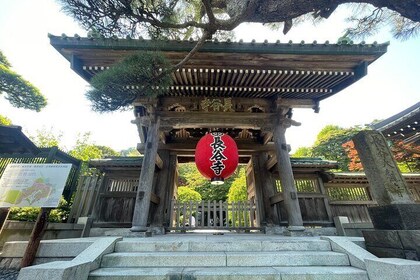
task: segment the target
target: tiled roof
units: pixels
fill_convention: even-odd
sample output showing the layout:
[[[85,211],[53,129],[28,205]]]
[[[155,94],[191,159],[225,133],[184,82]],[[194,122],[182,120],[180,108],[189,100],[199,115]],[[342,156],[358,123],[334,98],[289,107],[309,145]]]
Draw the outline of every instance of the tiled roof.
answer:
[[[311,43],[275,42],[271,43],[267,41],[260,43],[254,42],[246,43],[242,41],[235,42],[229,41],[222,42],[214,41],[208,41],[200,49],[182,68],[172,73],[172,84],[165,95],[170,96],[202,96],[268,98],[275,96],[287,99],[308,99],[319,101],[336,93],[355,82],[366,74],[367,66],[386,52],[388,43],[380,44],[341,44],[319,43],[315,41]],[[139,39],[99,38],[83,38],[79,36],[69,37],[65,35],[59,36],[50,35],[50,42],[71,64],[72,69],[88,81],[96,74],[108,68],[125,57],[138,51],[153,50],[161,51],[170,62],[174,64],[182,60],[185,56],[194,46],[196,42],[192,41],[159,41]],[[141,85],[126,85],[134,89]]]

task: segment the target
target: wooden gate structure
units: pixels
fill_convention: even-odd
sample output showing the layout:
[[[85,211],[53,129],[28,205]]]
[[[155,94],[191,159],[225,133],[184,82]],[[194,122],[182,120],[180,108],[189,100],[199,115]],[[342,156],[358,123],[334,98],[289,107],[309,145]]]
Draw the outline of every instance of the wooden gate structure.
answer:
[[[102,201],[93,208],[107,207],[111,204],[126,208],[126,200],[134,204],[131,225],[131,231],[146,231],[152,226],[171,227],[171,202],[174,197],[174,181],[177,163],[193,161],[195,147],[199,139],[207,133],[214,131],[226,133],[235,139],[239,150],[240,162],[249,165],[247,173],[249,193],[254,196],[260,225],[287,223],[289,230],[303,230],[303,218],[331,222],[331,215],[326,204],[326,189],[319,188],[316,193],[302,194],[298,192],[285,135],[287,127],[300,124],[291,118],[295,108],[309,108],[318,113],[321,101],[341,91],[366,75],[368,66],[386,52],[387,44],[354,44],[280,43],[256,43],[207,41],[182,67],[171,74],[172,84],[160,96],[146,96],[142,94],[142,85],[127,85],[123,88],[137,94],[137,98],[133,101],[135,124],[139,133],[140,143],[137,148],[144,155],[137,189],[118,191],[122,195],[131,197],[119,200],[116,196],[106,199],[106,193],[100,193]],[[173,64],[178,63],[191,51],[195,44],[189,41],[162,41],[138,39],[88,38],[50,35],[50,42],[71,64],[71,68],[88,82],[98,73],[107,69],[125,57],[140,51],[159,51]],[[282,196],[277,195],[273,183],[276,179],[280,180]],[[314,216],[306,209],[313,208],[324,211],[322,215]],[[321,177],[315,167],[311,176]]]

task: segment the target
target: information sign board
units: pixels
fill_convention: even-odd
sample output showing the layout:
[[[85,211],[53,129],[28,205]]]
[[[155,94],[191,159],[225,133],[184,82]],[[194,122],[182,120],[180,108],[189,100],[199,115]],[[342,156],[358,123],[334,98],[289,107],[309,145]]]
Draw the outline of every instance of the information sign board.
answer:
[[[35,207],[54,208],[58,206],[66,181],[71,169],[72,164],[9,164],[6,168],[0,180],[0,207]]]

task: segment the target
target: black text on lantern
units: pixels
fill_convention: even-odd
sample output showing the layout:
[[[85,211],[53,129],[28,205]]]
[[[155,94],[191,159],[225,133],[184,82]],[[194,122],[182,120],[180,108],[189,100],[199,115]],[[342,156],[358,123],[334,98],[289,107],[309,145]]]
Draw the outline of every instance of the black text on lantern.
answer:
[[[216,176],[220,176],[220,175],[225,168],[223,161],[227,159],[223,152],[226,148],[225,144],[222,139],[223,133],[212,133],[213,139],[213,143],[209,144],[212,148],[212,157],[209,159],[214,162],[213,163],[210,168],[213,170]]]

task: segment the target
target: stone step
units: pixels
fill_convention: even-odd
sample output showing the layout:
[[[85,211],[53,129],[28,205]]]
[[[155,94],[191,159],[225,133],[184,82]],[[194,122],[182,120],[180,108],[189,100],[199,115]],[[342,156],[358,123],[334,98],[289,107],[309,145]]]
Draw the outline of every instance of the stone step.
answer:
[[[179,241],[175,240],[169,241],[158,241],[136,240],[129,240],[125,240],[117,243],[115,248],[115,252],[160,252],[164,251],[169,252],[180,252],[184,251],[197,252],[242,252],[246,251],[250,252],[271,251],[331,251],[330,242],[323,240],[306,239],[300,240],[293,239],[288,241],[270,240],[265,241],[247,240],[231,240],[215,242],[213,241]]]
[[[149,280],[160,279],[180,279],[211,280],[245,280],[249,279],[268,280],[328,280],[369,280],[366,271],[351,267],[317,266],[305,266],[303,267],[193,267],[173,267],[157,268],[153,267],[135,268],[101,268],[90,273],[89,280],[114,280],[145,279]]]
[[[312,265],[317,266],[345,266],[350,264],[347,255],[335,252],[313,251],[281,251],[279,252],[136,252],[114,253],[103,256],[101,264],[101,267],[195,267],[206,266],[211,267],[242,266],[308,266]]]

